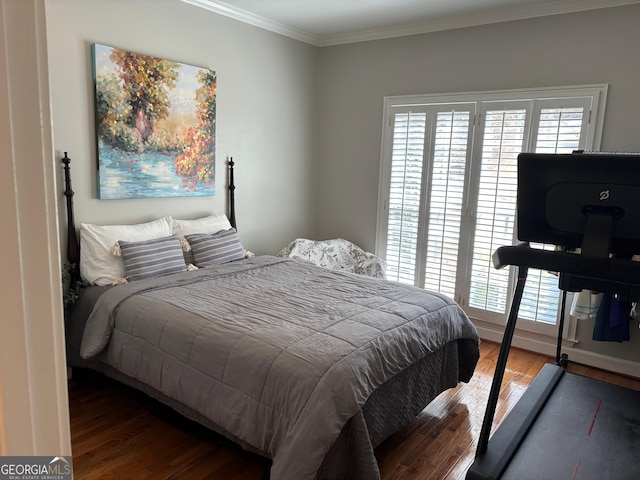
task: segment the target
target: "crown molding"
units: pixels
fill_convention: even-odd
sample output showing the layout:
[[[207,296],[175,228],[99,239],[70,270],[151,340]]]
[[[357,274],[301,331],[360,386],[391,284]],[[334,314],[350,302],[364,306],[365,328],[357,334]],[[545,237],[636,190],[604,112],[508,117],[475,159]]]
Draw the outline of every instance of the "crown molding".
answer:
[[[518,20],[590,10],[622,6],[640,3],[640,0],[559,0],[539,5],[526,5],[502,9],[491,12],[477,14],[463,15],[433,21],[341,34],[322,36],[299,30],[240,9],[218,0],[179,0],[185,3],[191,4],[228,17],[316,46],[321,47],[398,37],[461,28]]]
[[[283,24],[254,14],[245,10],[234,7],[221,1],[213,0],[179,0],[185,3],[200,7],[218,14],[229,17],[242,22],[307,43],[316,46],[320,46],[322,39],[320,36],[305,32]]]
[[[548,16],[605,8],[615,7],[640,3],[640,0],[562,0],[547,4],[515,7],[487,13],[460,16],[429,22],[422,22],[416,24],[385,28],[321,37],[319,46],[328,46],[399,37],[469,27]]]

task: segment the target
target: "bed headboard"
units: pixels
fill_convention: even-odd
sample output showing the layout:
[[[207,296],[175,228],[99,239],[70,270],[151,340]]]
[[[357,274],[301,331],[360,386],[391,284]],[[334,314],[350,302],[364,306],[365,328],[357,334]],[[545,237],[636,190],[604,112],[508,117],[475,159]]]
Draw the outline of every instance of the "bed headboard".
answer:
[[[80,255],[80,245],[78,239],[77,229],[75,224],[73,198],[74,194],[71,184],[71,177],[70,166],[71,160],[68,156],[67,152],[64,152],[64,156],[61,160],[64,166],[64,171],[65,187],[64,194],[66,198],[67,222],[67,260],[71,264],[70,271],[70,277],[72,281],[80,281],[79,265]],[[235,201],[234,162],[231,156],[227,162],[228,172],[228,218],[233,228],[237,229],[235,210]]]

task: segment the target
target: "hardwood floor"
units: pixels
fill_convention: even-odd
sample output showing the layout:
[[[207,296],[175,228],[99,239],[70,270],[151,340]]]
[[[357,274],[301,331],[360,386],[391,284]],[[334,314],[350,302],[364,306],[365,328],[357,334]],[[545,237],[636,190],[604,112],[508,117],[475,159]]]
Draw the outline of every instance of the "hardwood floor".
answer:
[[[74,475],[77,480],[112,479],[260,480],[269,464],[265,459],[245,451],[212,432],[186,420],[146,396],[103,377],[93,376],[71,379],[69,393]],[[443,393],[428,406],[419,416],[377,448],[376,453],[383,480],[462,480],[473,460],[499,346],[485,341],[481,346],[481,357],[476,372],[470,382]],[[494,423],[494,429],[517,401],[540,368],[552,358],[513,348],[510,355]],[[569,363],[569,370],[640,391],[640,381]]]

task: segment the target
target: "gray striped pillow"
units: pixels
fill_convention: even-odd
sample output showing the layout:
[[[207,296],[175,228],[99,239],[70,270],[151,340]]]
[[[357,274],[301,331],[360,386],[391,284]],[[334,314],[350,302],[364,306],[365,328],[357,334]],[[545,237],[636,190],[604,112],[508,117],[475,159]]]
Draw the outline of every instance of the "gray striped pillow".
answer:
[[[234,228],[227,230],[223,230],[214,234],[196,234],[186,235],[185,237],[191,246],[195,264],[199,267],[217,265],[233,261],[244,259],[244,249]]]
[[[180,238],[176,235],[149,240],[136,242],[120,241],[118,242],[121,249],[126,271],[127,279],[131,281],[151,277],[163,276],[168,274],[186,271],[187,267],[185,263]]]

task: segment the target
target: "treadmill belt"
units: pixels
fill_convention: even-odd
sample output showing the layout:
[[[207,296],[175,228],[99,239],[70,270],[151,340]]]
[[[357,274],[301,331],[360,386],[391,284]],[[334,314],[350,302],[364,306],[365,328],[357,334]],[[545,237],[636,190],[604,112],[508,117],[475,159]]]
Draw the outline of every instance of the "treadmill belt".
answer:
[[[500,478],[507,480],[640,480],[640,392],[565,372],[511,461]]]

